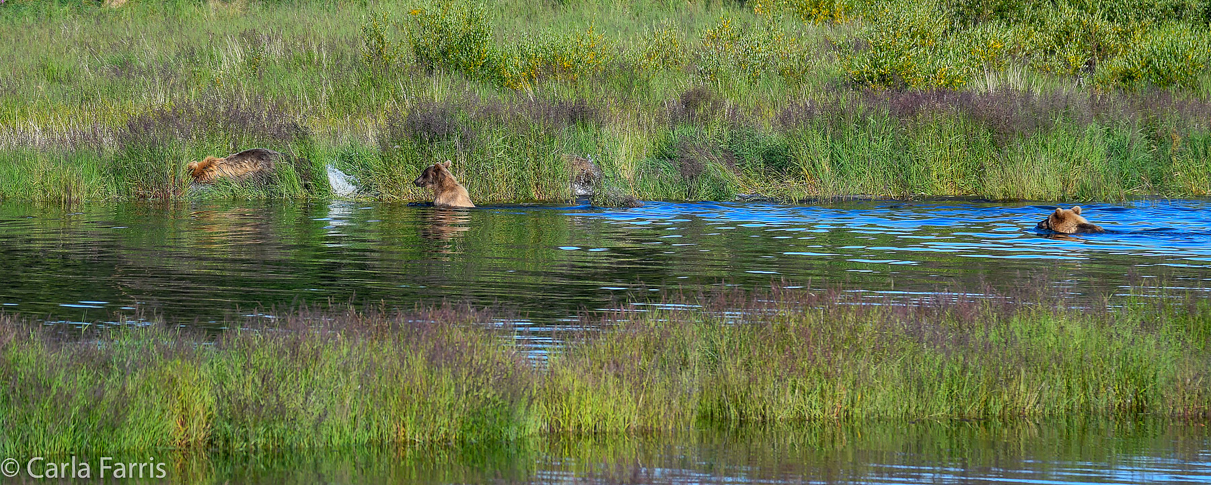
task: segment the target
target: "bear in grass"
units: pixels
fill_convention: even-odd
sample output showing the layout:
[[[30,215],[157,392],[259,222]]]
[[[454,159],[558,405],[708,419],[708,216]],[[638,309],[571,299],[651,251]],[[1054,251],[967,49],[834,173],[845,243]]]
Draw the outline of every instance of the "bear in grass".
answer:
[[[1075,206],[1070,209],[1064,209],[1058,208],[1045,219],[1036,225],[1036,230],[1043,231],[1047,231],[1059,234],[1071,234],[1104,233],[1105,231],[1102,227],[1091,223],[1081,215],[1082,211],[1080,206]]]
[[[415,186],[432,189],[435,195],[435,199],[433,203],[435,207],[468,208],[475,207],[470,198],[468,192],[455,178],[449,170],[451,162],[447,160],[427,167],[418,178],[413,181]]]
[[[603,177],[603,173],[600,167],[589,158],[583,157],[573,154],[563,154],[562,156],[567,163],[572,172],[571,185],[574,196],[581,197],[592,197],[597,186]]]
[[[252,179],[262,181],[273,171],[275,163],[281,160],[283,156],[278,152],[261,148],[254,148],[229,155],[223,158],[208,156],[200,162],[191,162],[186,167],[195,184],[205,184],[212,183],[221,178],[229,178],[237,182]]]

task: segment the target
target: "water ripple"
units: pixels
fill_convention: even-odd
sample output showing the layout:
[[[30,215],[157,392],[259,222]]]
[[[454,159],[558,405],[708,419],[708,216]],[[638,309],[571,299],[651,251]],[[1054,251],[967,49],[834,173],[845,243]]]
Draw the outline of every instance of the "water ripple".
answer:
[[[218,202],[181,206],[127,203],[99,204],[64,210],[9,202],[0,205],[0,297],[6,310],[65,319],[118,320],[117,315],[156,314],[206,325],[257,307],[282,307],[308,302],[374,302],[402,306],[452,299],[483,305],[505,302],[552,326],[586,308],[601,308],[661,288],[700,289],[725,282],[748,288],[779,281],[843,286],[867,292],[1012,289],[1026,281],[1057,291],[1079,289],[1084,294],[1114,294],[1137,281],[1156,281],[1156,286],[1206,291],[1211,260],[1211,203],[1203,199],[1082,205],[1087,217],[1110,232],[1069,238],[1048,238],[1033,229],[1055,206],[955,201],[925,202],[845,202],[802,205],[759,203],[651,203],[636,209],[519,205],[452,211],[410,205],[337,201],[328,203]]]

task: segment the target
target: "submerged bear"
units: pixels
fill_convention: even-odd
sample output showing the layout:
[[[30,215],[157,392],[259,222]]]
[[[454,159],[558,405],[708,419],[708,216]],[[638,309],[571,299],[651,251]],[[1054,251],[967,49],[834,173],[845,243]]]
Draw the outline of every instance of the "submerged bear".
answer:
[[[1058,208],[1045,219],[1036,225],[1036,230],[1043,231],[1047,231],[1059,234],[1073,234],[1104,233],[1105,231],[1102,227],[1091,223],[1080,215],[1082,211],[1079,206],[1075,206],[1071,209],[1064,209]]]
[[[201,162],[192,162],[186,165],[195,184],[206,184],[211,183],[221,178],[229,178],[236,181],[242,181],[252,178],[261,180],[273,171],[275,162],[281,160],[282,154],[278,152],[261,148],[255,148],[236,153],[223,158],[208,156]]]
[[[458,182],[449,170],[451,162],[447,160],[446,162],[437,163],[426,168],[418,178],[414,180],[414,185],[433,190],[435,197],[433,204],[438,207],[470,208],[475,206],[470,199],[468,191]]]

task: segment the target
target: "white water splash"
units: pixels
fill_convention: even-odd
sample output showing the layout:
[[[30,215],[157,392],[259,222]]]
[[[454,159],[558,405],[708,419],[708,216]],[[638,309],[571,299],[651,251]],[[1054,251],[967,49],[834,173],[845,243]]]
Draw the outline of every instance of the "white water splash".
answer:
[[[356,184],[356,179],[342,172],[331,164],[327,164],[326,168],[332,194],[338,197],[351,197],[355,196],[358,190]]]

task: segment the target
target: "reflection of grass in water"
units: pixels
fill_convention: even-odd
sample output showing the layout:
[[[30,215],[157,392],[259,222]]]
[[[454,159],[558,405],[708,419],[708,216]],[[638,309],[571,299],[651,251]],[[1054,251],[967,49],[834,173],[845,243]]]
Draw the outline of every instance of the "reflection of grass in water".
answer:
[[[1127,457],[1146,456],[1197,462],[1207,433],[1206,427],[1155,420],[1111,420],[1098,418],[1062,420],[923,421],[908,423],[901,420],[867,420],[855,422],[822,422],[772,426],[746,425],[657,434],[572,436],[548,440],[543,452],[560,459],[556,468],[573,472],[576,476],[600,478],[606,483],[629,483],[701,481],[687,474],[680,480],[669,477],[681,471],[780,483],[800,483],[802,477],[873,481],[889,478],[889,469],[900,468],[902,480],[911,483],[937,481],[937,473],[968,472],[977,476],[990,469],[1011,473],[1026,469],[1031,474],[1086,468],[1089,463],[1122,464]]]
[[[913,469],[902,477],[967,470],[995,469],[1004,472],[1055,473],[1096,464],[1149,463],[1149,456],[1196,463],[1208,434],[1204,425],[1155,419],[1117,420],[1096,418],[1059,420],[921,421],[908,424],[900,420],[880,421],[797,423],[792,425],[711,427],[658,434],[627,434],[561,435],[502,443],[456,446],[369,446],[225,452],[189,450],[157,458],[172,462],[169,475],[178,482],[244,483],[273,478],[274,483],[393,483],[405,480],[416,483],[450,483],[513,482],[562,475],[611,483],[702,481],[702,475],[798,483],[797,477],[885,477],[889,466]],[[933,467],[955,467],[940,471]]]
[[[0,410],[0,452],[9,454],[135,449],[268,449],[369,444],[435,445],[506,442],[543,433],[612,433],[685,429],[702,424],[787,423],[875,418],[1005,418],[1021,416],[1206,416],[1210,410],[1211,304],[1197,299],[1170,301],[1125,300],[1126,307],[1112,312],[1067,310],[1055,299],[1036,297],[1019,304],[1006,299],[897,306],[859,305],[850,293],[774,289],[762,294],[720,293],[690,300],[669,294],[666,302],[696,304],[699,308],[606,315],[603,331],[576,335],[544,365],[534,367],[501,329],[475,324],[492,320],[490,314],[445,306],[406,314],[334,309],[324,312],[301,310],[283,316],[275,325],[237,321],[236,329],[209,337],[162,326],[62,333],[7,314],[0,329]],[[718,311],[745,313],[726,321]]]

